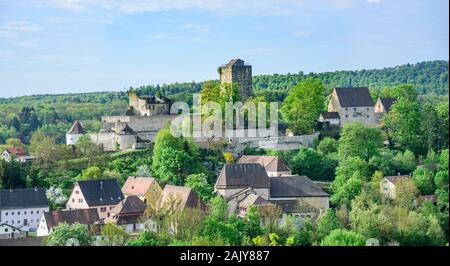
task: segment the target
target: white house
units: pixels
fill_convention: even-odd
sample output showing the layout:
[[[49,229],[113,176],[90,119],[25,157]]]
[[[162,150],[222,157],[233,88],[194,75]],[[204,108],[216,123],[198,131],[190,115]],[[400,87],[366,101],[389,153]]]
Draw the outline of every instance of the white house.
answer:
[[[19,147],[11,147],[13,148],[8,148],[4,150],[0,156],[2,159],[8,162],[10,162],[13,160],[17,162],[24,163],[32,161],[34,158],[33,156],[27,155],[26,151],[23,149]]]
[[[36,188],[32,189],[20,189],[0,190],[0,222],[16,227],[23,231],[35,231],[39,224],[40,219],[44,212],[50,211],[49,210],[48,200],[46,196],[45,189],[41,188]]]
[[[45,212],[42,216],[37,231],[37,236],[45,236],[50,235],[55,227],[61,223],[67,223],[69,224],[78,223],[87,225],[90,230],[92,226],[95,226],[100,223],[100,220],[97,209],[88,209],[66,210],[49,212]]]
[[[382,181],[381,187],[383,195],[387,198],[393,200],[396,198],[396,187],[397,183],[401,180],[410,179],[412,178],[408,175],[399,175],[395,176],[385,176]]]
[[[9,239],[20,238],[24,237],[24,235],[22,231],[20,229],[5,223],[0,223],[0,239]]]
[[[85,209],[95,208],[98,210],[99,216],[102,221],[108,217],[111,210],[125,198],[116,179],[104,179],[102,180],[94,180],[78,181],[75,185],[66,205],[66,210]]]

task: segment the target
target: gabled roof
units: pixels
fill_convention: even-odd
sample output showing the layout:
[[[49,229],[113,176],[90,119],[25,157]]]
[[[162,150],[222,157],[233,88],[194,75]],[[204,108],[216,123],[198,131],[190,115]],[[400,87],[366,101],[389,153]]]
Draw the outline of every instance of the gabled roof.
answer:
[[[302,176],[292,175],[294,176],[272,177],[270,179],[271,186],[270,191],[270,197],[273,198],[298,197],[327,197],[330,195],[322,190],[319,186],[306,176]]]
[[[69,130],[68,130],[67,134],[84,134],[86,133],[83,127],[81,122],[79,120],[75,120],[73,124]]]
[[[395,103],[396,99],[397,98],[379,98],[379,100],[383,106],[386,112],[389,112],[393,104]]]
[[[101,180],[92,180],[78,181],[77,183],[88,205],[92,206],[117,205],[120,202],[125,198],[122,192],[116,179],[103,179]]]
[[[15,155],[17,157],[27,156],[26,155],[26,153],[24,149],[20,147],[10,147],[12,148],[7,148],[8,153]]]
[[[412,178],[408,175],[398,175],[396,176],[385,176],[384,178],[394,184],[398,181],[401,180],[408,179]]]
[[[248,207],[253,206],[267,205],[271,203],[260,196],[256,194],[248,194],[243,200],[239,202],[239,208],[247,209]]]
[[[64,210],[59,211],[47,212],[44,213],[44,217],[47,225],[47,228],[50,229],[56,226],[61,223],[66,223],[70,224],[77,223],[84,224],[88,225],[98,223],[100,219],[98,212],[96,208],[89,209]]]
[[[341,107],[373,107],[374,105],[373,101],[370,94],[368,87],[339,87],[335,88],[336,94],[339,101]]]
[[[120,214],[134,214],[138,213],[139,214],[143,214],[147,206],[145,203],[136,196],[129,196],[124,200],[122,201],[114,207],[111,211],[111,213],[122,215]]]
[[[199,198],[195,192],[192,188],[178,186],[170,185],[166,185],[161,193],[161,200],[166,203],[169,199],[179,201],[180,207],[179,205],[180,210],[182,210],[187,207],[187,208],[191,208],[198,207],[200,202]]]
[[[270,188],[270,182],[269,178],[265,169],[261,164],[257,163],[237,163],[235,164],[228,164],[224,165],[215,185],[216,188],[244,188],[248,187],[257,188]]]
[[[117,135],[133,135],[137,133],[127,124],[129,123],[126,123],[122,125],[121,126],[116,132]]]
[[[44,188],[32,188],[28,189],[15,189],[7,190],[9,189],[0,190],[0,208],[6,208],[10,209],[15,208],[23,208],[44,207],[48,207],[48,200]]]
[[[238,163],[257,163],[261,165],[269,172],[281,172],[290,171],[290,170],[278,156],[254,156],[244,155],[239,159]]]
[[[235,65],[241,66],[244,65],[244,61],[240,59],[236,58],[238,59],[231,59],[227,65],[225,66],[227,67],[231,67]]]
[[[323,119],[339,119],[340,117],[338,112],[321,112],[320,115],[321,115]]]
[[[126,181],[122,188],[122,191],[124,195],[128,195],[145,196],[145,195],[149,190],[153,182],[157,182],[154,178],[150,177],[145,177],[129,176]]]
[[[273,200],[269,202],[277,205],[282,209],[283,213],[305,213],[318,212],[317,208],[316,208],[309,204],[305,202],[300,203],[298,200]]]

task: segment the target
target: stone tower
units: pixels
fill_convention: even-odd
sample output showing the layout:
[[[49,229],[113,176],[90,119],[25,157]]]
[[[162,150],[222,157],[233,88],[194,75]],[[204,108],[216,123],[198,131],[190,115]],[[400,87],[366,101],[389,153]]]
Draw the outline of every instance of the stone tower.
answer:
[[[71,128],[67,131],[66,136],[66,144],[69,145],[76,145],[76,144],[80,137],[84,135],[86,133],[81,122],[79,120],[75,120]]]
[[[240,101],[244,102],[246,99],[252,95],[252,66],[247,64],[241,59],[232,59],[229,63],[223,66],[219,67],[219,69],[221,84],[228,83],[232,84],[237,82],[238,86]]]

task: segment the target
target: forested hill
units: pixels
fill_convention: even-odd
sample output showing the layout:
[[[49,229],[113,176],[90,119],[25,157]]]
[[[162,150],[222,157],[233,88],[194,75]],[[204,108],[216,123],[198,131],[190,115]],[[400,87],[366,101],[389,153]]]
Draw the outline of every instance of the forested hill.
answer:
[[[295,85],[300,81],[310,76],[320,78],[327,87],[363,86],[367,86],[373,89],[380,89],[385,86],[389,86],[401,84],[414,84],[420,94],[424,94],[433,92],[437,94],[448,94],[449,84],[449,66],[448,61],[441,60],[437,61],[427,61],[414,64],[409,64],[381,69],[350,71],[340,71],[304,74],[303,72],[296,74],[286,74],[282,75],[276,74],[255,76],[253,80],[255,89],[267,89],[271,90],[288,89]]]

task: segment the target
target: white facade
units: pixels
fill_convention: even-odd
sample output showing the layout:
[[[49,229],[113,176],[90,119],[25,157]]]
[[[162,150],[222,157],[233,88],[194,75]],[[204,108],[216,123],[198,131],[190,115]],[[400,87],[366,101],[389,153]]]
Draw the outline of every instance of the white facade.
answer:
[[[1,158],[7,162],[10,162],[12,158],[9,152],[7,152],[9,151],[5,149],[1,155]]]
[[[40,222],[37,229],[37,237],[50,235],[52,230],[47,227],[47,223],[46,222],[45,217],[46,216],[42,215]]]
[[[21,230],[17,228],[12,226],[5,223],[0,223],[0,239],[6,239],[19,238],[23,237],[23,234]]]
[[[30,208],[18,208],[0,209],[0,222],[5,223],[18,228],[24,231],[36,231],[40,222],[41,217],[44,212],[49,212],[49,207],[34,207]]]
[[[66,136],[66,144],[69,145],[76,145],[76,144],[79,139],[79,138],[83,136],[83,134],[71,134],[67,133]]]

